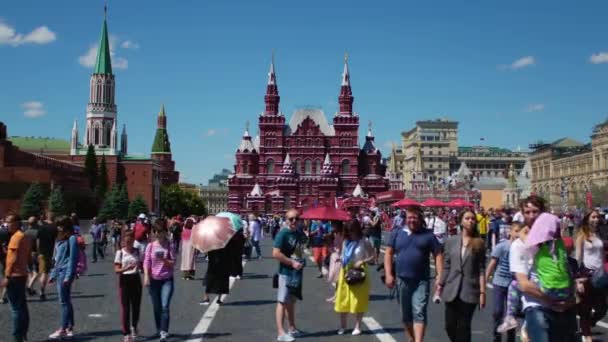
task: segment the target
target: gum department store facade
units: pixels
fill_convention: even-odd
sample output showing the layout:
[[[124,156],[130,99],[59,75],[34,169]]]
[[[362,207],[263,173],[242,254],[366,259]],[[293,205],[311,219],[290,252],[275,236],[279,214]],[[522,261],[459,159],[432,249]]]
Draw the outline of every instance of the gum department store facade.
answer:
[[[562,195],[568,199],[567,205],[572,206],[585,199],[585,193],[593,186],[608,186],[608,120],[595,126],[591,135],[591,143],[584,144],[569,138],[563,138],[550,143],[539,142],[530,146],[534,151],[530,157],[532,173],[532,190],[538,194],[548,199],[551,204],[564,205]]]

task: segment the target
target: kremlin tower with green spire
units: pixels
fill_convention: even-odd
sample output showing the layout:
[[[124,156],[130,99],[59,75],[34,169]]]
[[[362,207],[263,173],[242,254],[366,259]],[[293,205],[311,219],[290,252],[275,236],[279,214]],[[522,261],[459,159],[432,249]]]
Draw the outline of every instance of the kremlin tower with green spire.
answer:
[[[157,120],[157,128],[151,151],[151,157],[161,165],[161,182],[163,185],[168,184],[174,184],[178,182],[179,176],[179,172],[175,171],[175,164],[172,158],[172,156],[169,138],[167,131],[167,125],[165,109],[164,105],[161,105]]]
[[[138,194],[144,197],[151,212],[158,213],[160,205],[160,185],[177,184],[179,180],[179,172],[175,171],[175,164],[172,158],[168,134],[165,110],[163,105],[157,119],[158,126],[151,153],[139,154],[129,154],[127,148],[127,140],[126,125],[123,124],[119,145],[118,136],[117,107],[115,101],[115,77],[113,73],[107,19],[107,8],[104,8],[104,17],[96,60],[90,80],[89,100],[86,112],[86,123],[82,142],[79,141],[78,125],[76,119],[73,124],[69,154],[65,155],[51,155],[56,158],[68,161],[83,166],[89,145],[93,145],[99,164],[104,157],[107,166],[108,182],[110,187],[116,184],[126,184],[129,197],[132,201]]]

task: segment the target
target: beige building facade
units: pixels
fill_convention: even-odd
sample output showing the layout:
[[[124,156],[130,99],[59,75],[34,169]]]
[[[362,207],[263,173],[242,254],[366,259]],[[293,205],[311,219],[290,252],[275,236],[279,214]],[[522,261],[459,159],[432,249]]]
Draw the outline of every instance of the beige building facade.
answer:
[[[510,150],[503,148],[484,146],[458,146],[458,122],[445,119],[428,120],[417,121],[415,127],[402,133],[400,145],[393,145],[391,152],[387,160],[387,173],[391,190],[400,190],[411,191],[417,182],[413,179],[420,172],[430,188],[450,188],[461,173],[469,177],[473,187],[482,191],[487,190],[497,191],[496,199],[492,204],[493,208],[502,205],[510,205],[513,198],[512,194],[516,190],[520,193],[529,193],[530,176],[527,152]],[[512,173],[512,176],[518,180],[516,188],[511,185],[509,196],[503,196],[502,191],[508,187],[509,169]]]
[[[532,188],[534,192],[548,200],[552,207],[564,207],[581,206],[585,201],[585,195],[592,186],[606,186],[608,182],[608,121],[595,126],[591,135],[591,142],[585,144],[569,138],[559,139],[551,143],[538,142],[529,146],[534,150],[530,157],[532,173]]]

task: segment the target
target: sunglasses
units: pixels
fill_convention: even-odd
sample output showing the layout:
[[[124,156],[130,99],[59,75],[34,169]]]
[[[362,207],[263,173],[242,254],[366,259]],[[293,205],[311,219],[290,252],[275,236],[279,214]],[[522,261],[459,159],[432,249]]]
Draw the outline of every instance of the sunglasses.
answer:
[[[291,218],[287,218],[287,220],[293,222],[298,220],[298,217],[289,217]]]

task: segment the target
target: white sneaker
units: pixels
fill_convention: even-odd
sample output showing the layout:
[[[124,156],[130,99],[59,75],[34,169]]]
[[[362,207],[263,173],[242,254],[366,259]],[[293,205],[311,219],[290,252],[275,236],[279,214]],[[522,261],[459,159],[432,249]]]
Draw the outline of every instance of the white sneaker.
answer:
[[[339,335],[343,335],[345,333],[345,329],[342,329],[342,328],[338,330],[337,333]]]
[[[169,336],[169,333],[167,332],[161,331],[160,334],[160,341],[163,342],[161,341],[166,341]]]
[[[352,335],[355,336],[357,336],[361,334],[361,330],[359,329],[355,329],[352,331]]]
[[[284,342],[290,342],[295,341],[295,338],[292,336],[288,334],[285,334],[277,337],[277,341]]]

